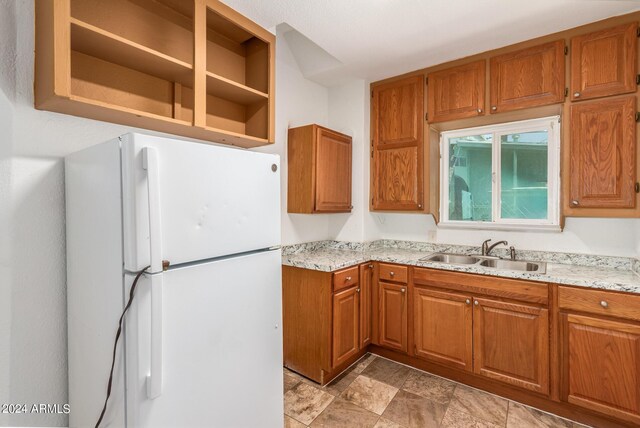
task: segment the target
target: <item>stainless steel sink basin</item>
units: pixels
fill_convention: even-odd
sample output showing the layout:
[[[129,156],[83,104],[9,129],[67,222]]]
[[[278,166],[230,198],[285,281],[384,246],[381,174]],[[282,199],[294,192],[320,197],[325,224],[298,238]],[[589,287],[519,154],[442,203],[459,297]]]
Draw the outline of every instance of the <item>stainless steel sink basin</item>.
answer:
[[[517,261],[497,259],[488,259],[478,263],[482,266],[503,270],[528,271],[530,272],[543,273],[545,272],[546,268],[545,264],[537,262]]]
[[[481,260],[480,258],[472,256],[463,255],[457,254],[437,253],[430,256],[426,257],[420,260],[453,264],[474,264]]]
[[[494,257],[443,253],[434,253],[419,260],[434,262],[462,265],[475,265],[498,270],[505,270],[527,272],[546,273],[546,263],[542,262],[507,260]]]

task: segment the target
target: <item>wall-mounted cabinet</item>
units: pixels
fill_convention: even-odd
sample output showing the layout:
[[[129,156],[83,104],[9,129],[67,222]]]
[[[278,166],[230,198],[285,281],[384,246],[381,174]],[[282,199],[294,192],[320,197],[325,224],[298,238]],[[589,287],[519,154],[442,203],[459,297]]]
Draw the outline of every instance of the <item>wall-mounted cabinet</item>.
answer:
[[[554,42],[548,43],[493,57],[490,60],[490,110],[491,114],[551,104],[562,103],[565,99],[565,67],[564,40],[559,40]]]
[[[275,39],[273,35],[217,0],[115,0],[107,2],[98,0],[44,0],[36,2],[36,59],[35,104],[37,108],[245,147],[265,145],[274,142],[274,59]]]
[[[572,105],[570,123],[571,130],[570,149],[570,189],[568,204],[575,211],[585,208],[614,209],[608,213],[614,217],[616,209],[631,209],[636,207],[638,197],[636,185],[637,181],[636,172],[637,155],[636,124],[635,118],[637,109],[635,96],[592,101]]]
[[[573,37],[571,41],[571,100],[575,101],[635,92],[637,88],[636,80],[637,66],[637,34],[638,26],[637,21],[611,28]]]
[[[427,90],[428,106],[428,122],[433,123],[480,116],[484,114],[485,92],[486,60],[479,60],[471,63],[434,72],[428,74],[428,86]]]
[[[288,171],[287,212],[292,213],[329,213],[350,212],[352,208],[351,202],[352,180],[352,137],[315,124],[289,129],[288,137]]]
[[[371,171],[371,190],[372,200],[371,208],[375,210],[389,210],[412,211],[423,210],[423,193],[424,107],[424,76],[418,75],[389,82],[372,88],[371,123],[372,140],[371,155],[372,164]]]

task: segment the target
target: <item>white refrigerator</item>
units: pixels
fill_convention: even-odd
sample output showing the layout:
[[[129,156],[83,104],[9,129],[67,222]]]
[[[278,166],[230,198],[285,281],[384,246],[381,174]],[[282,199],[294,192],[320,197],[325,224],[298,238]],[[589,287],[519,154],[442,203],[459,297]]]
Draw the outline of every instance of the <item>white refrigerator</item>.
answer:
[[[129,134],[75,153],[65,158],[66,198],[68,347],[70,427],[94,427],[104,402],[118,320],[127,301],[134,276],[149,265],[148,273],[141,276],[130,308],[125,317],[123,336],[117,348],[111,397],[101,427],[283,427],[280,217],[280,175],[279,156],[140,134]]]

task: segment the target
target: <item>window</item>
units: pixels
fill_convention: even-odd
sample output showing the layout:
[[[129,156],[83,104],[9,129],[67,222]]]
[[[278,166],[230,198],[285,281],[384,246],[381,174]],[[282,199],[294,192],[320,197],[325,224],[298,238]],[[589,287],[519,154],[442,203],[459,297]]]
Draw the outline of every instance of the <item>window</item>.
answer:
[[[544,118],[441,133],[441,172],[440,217],[442,226],[455,226],[471,228],[530,229],[559,230],[559,151],[560,125],[559,116]]]

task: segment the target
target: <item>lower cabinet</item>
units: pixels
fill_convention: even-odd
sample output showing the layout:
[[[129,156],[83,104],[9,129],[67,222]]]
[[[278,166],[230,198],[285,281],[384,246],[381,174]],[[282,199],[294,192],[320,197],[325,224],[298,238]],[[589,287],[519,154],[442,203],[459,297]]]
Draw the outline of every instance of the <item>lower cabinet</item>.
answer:
[[[337,367],[345,362],[360,350],[359,336],[360,318],[359,289],[357,285],[348,289],[338,292],[333,295],[333,313],[332,322],[333,326],[332,347],[332,368]]]
[[[416,287],[414,291],[414,327],[415,355],[419,357],[463,370],[472,371],[473,354],[472,319],[473,312],[471,303],[472,297],[467,295],[437,291]]]
[[[561,399],[584,408],[640,425],[640,324],[623,321],[614,321],[593,316],[587,316],[570,313],[561,313]]]
[[[473,365],[475,373],[484,376],[546,395],[549,391],[549,317],[547,309],[521,304],[503,302],[480,298],[475,298],[473,304],[473,328],[474,358]]]
[[[380,281],[378,285],[379,295],[379,345],[404,352],[408,351],[408,322],[407,285],[396,284]]]

